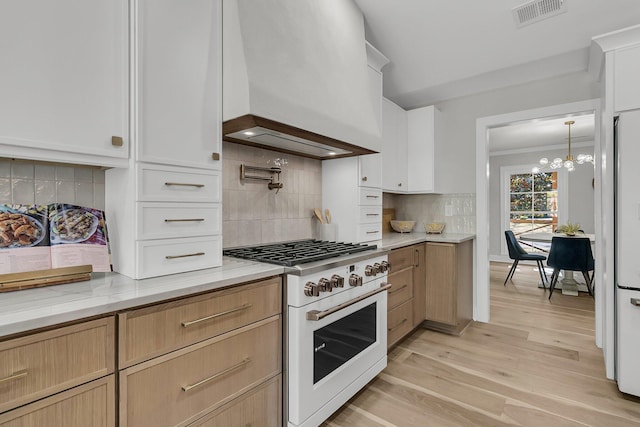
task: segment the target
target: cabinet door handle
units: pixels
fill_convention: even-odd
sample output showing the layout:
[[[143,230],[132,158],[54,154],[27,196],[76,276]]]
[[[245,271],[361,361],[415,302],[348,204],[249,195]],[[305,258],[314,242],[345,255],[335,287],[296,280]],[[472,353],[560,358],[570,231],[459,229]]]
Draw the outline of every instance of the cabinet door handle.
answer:
[[[183,183],[171,182],[165,182],[165,186],[187,186],[201,188],[206,186],[203,184]]]
[[[362,181],[366,182],[367,181],[367,177],[365,175],[363,178],[362,176]]]
[[[215,161],[219,161],[221,156],[220,157],[220,153],[216,152],[213,152],[212,155],[212,159]]]
[[[346,308],[381,292],[386,291],[392,287],[392,284],[388,283],[382,283],[380,288],[374,290],[353,299],[346,302],[333,307],[324,311],[312,310],[306,313],[306,319],[312,321],[318,321],[328,316]]]
[[[401,187],[402,185],[402,183],[398,183],[398,187]]]
[[[181,323],[182,327],[188,327],[195,324],[213,319],[223,316],[250,308],[253,304],[244,304],[244,305],[222,312],[218,313],[198,319],[190,321],[183,322]]]
[[[28,371],[26,370],[21,370],[7,377],[0,379],[0,384],[7,382],[8,382],[26,377],[28,375]]]
[[[393,290],[389,290],[388,293],[390,294],[401,291],[403,289],[407,287],[409,285],[405,284],[403,285],[402,286],[398,288]]]
[[[202,256],[206,254],[203,252],[198,252],[196,253],[180,255],[169,255],[164,257],[167,259],[172,259],[183,258],[187,257]]]
[[[191,390],[208,382],[218,378],[226,374],[247,364],[250,363],[251,359],[247,357],[237,364],[230,367],[220,372],[191,385],[182,386],[182,391],[187,392]]]
[[[418,249],[415,249],[415,267],[419,267],[420,266],[420,262],[419,251]]]
[[[120,147],[123,146],[123,138],[118,136],[112,136],[112,145]]]
[[[404,319],[394,326],[390,328],[388,328],[388,332],[391,332],[396,329],[403,325],[404,323],[408,321],[407,317],[406,319],[405,317]]]
[[[187,218],[185,219],[166,219],[163,221],[168,222],[201,222],[206,220],[203,218]]]
[[[635,306],[640,306],[640,298],[631,298],[630,301],[631,304]]]

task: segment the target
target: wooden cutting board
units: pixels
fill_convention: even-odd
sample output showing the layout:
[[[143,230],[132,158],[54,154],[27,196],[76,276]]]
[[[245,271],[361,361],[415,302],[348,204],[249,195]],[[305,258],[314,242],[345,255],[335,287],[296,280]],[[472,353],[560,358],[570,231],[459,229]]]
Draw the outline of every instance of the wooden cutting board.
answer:
[[[391,229],[390,222],[391,220],[395,219],[395,209],[391,208],[385,208],[387,209],[383,209],[382,218],[382,229],[383,233],[390,232],[394,231]]]

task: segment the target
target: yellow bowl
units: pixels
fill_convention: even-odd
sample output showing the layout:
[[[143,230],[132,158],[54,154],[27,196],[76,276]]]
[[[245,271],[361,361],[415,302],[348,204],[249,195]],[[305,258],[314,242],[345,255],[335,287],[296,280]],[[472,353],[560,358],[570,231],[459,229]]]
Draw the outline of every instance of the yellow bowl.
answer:
[[[442,233],[443,229],[444,229],[445,225],[444,223],[439,223],[433,222],[435,223],[431,223],[425,224],[425,229],[426,233],[434,234],[438,234]]]
[[[403,221],[399,220],[392,220],[391,219],[390,224],[393,230],[400,233],[407,233],[411,232],[415,224],[415,221],[411,221],[407,220]]]

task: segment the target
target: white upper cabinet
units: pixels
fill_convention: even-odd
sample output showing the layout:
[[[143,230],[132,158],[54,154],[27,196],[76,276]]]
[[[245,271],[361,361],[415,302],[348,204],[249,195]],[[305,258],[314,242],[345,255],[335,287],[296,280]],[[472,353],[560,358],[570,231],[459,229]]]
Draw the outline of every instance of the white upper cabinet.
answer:
[[[221,169],[221,49],[221,2],[208,0],[138,0],[139,27],[137,35],[138,57],[137,81],[138,141],[137,161],[212,169]]]
[[[424,193],[437,192],[436,181],[436,168],[439,166],[436,161],[436,141],[442,141],[438,133],[443,129],[440,123],[440,111],[433,106],[428,106],[407,111],[408,119],[408,156],[407,160],[408,182],[407,192],[412,193]]]
[[[358,164],[359,168],[359,184],[361,187],[382,188],[382,154],[374,154],[359,156]]]
[[[382,133],[383,137],[382,176],[382,187],[384,191],[398,193],[403,193],[407,191],[407,158],[408,154],[407,147],[407,112],[400,107],[387,99],[383,99],[382,117],[383,121]]]
[[[614,94],[615,111],[622,111],[640,108],[640,45],[633,47],[625,48],[615,51]]]
[[[129,155],[128,112],[128,0],[21,0],[3,2],[0,18],[0,66],[0,147],[3,156],[28,159],[108,166],[125,166]]]

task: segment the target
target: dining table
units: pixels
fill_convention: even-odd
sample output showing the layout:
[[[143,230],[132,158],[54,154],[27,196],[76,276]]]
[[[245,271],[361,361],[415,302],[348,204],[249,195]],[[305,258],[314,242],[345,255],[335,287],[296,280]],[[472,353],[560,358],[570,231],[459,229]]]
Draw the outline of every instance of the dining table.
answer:
[[[567,235],[563,233],[537,232],[527,232],[519,235],[517,239],[527,242],[534,242],[530,245],[546,252],[549,250],[534,244],[539,243],[549,244],[549,249],[553,237],[576,238],[581,238],[588,237],[592,246],[592,251],[595,257],[595,235],[586,233],[579,232],[574,235]],[[579,296],[579,291],[588,292],[587,284],[576,281],[573,271],[565,270],[563,272],[563,279],[556,284],[556,289],[562,289],[562,295]]]

